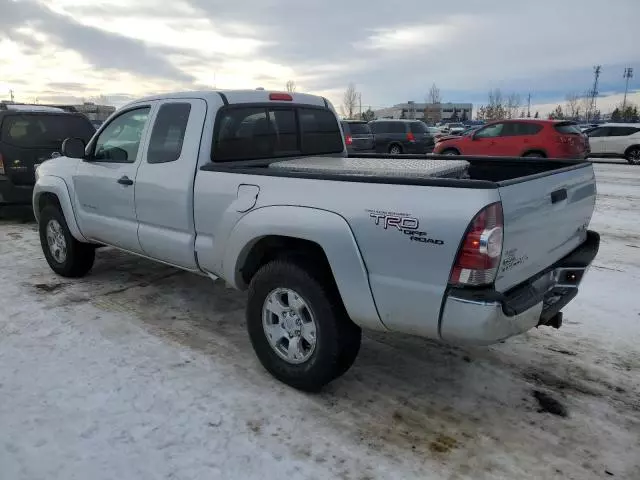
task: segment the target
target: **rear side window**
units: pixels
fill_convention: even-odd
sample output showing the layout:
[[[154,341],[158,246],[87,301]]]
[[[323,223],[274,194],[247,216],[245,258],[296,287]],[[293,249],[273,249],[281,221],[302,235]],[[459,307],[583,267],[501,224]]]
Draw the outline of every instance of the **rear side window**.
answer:
[[[609,136],[626,136],[631,135],[640,131],[640,128],[636,127],[610,127],[610,131]]]
[[[344,149],[342,137],[334,114],[328,110],[318,109],[300,108],[298,111],[300,118],[302,149],[302,154],[309,155],[339,153]]]
[[[505,123],[502,131],[501,136],[522,136],[535,135],[539,133],[543,128],[543,126],[538,124],[525,122],[511,122],[509,123]]]
[[[190,103],[168,103],[161,106],[155,121],[152,132],[147,157],[148,163],[163,163],[172,162],[178,159],[181,155],[183,143],[188,121],[191,107]]]
[[[410,131],[415,134],[419,134],[428,133],[428,130],[427,125],[421,122],[412,122],[408,125],[410,125]]]
[[[84,117],[72,115],[20,114],[6,116],[2,125],[2,140],[8,144],[20,147],[37,147],[60,148],[63,141],[70,136],[82,139],[86,144],[96,131],[93,125]]]
[[[335,116],[331,111],[323,109],[297,108],[231,107],[225,110],[217,119],[213,151],[213,161],[220,162],[290,156],[302,154],[313,155],[342,152],[344,148],[341,131]]]
[[[344,134],[347,135],[348,135],[352,132],[351,131],[349,127],[349,123],[345,122],[341,122],[341,126]]]
[[[582,134],[582,132],[577,124],[556,124],[554,127],[556,131],[562,134]]]
[[[353,135],[369,135],[372,133],[370,128],[368,124],[366,123],[347,123],[347,125]]]
[[[388,128],[387,132],[389,133],[398,134],[402,134],[406,133],[406,127],[404,122],[389,122],[388,124]]]

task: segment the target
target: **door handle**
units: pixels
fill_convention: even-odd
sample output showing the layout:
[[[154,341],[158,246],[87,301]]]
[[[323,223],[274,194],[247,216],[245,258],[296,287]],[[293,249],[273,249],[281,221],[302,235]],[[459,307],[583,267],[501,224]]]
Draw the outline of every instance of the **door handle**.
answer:
[[[126,176],[123,176],[117,180],[117,183],[127,186],[133,185],[134,181],[130,179],[125,175]]]

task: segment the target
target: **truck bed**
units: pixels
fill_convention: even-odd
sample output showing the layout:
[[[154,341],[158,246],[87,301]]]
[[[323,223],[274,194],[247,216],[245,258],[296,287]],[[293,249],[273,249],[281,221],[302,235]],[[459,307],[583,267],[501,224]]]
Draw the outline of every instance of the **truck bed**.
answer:
[[[293,177],[342,181],[391,184],[422,185],[467,188],[494,188],[523,182],[561,172],[585,167],[591,165],[589,161],[539,158],[473,156],[407,155],[394,156],[387,154],[359,154],[355,156],[323,156],[252,160],[227,163],[209,163],[200,168],[205,171],[217,171],[281,177]]]

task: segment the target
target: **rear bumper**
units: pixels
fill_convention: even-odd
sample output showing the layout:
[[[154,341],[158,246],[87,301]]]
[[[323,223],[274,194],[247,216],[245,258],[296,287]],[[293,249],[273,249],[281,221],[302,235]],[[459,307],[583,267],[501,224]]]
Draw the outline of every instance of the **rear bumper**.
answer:
[[[501,293],[491,289],[474,290],[454,288],[448,292],[442,311],[440,322],[440,337],[446,342],[456,344],[488,345],[525,332],[536,326],[555,323],[558,314],[577,294],[579,285],[599,249],[599,235],[595,232],[589,231],[585,242],[568,255],[542,272],[505,293]]]
[[[5,204],[31,204],[34,185],[14,185],[6,175],[0,175],[0,205]]]

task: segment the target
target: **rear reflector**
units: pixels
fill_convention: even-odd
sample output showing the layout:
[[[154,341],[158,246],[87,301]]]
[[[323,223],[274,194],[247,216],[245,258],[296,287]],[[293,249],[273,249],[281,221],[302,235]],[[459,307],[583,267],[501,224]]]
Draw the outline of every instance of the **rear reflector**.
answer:
[[[5,170],[3,161],[3,157],[1,153],[0,155],[0,174],[4,175],[5,174]]]
[[[501,203],[497,202],[488,206],[478,213],[470,224],[457,256],[450,278],[450,284],[466,286],[478,286],[491,284],[495,279],[502,255],[503,237],[503,213]]]
[[[291,95],[286,93],[270,93],[269,95],[269,99],[273,101],[292,101],[293,99]]]
[[[348,135],[350,136],[346,136],[345,141],[346,145],[351,145],[353,142],[352,136]]]

